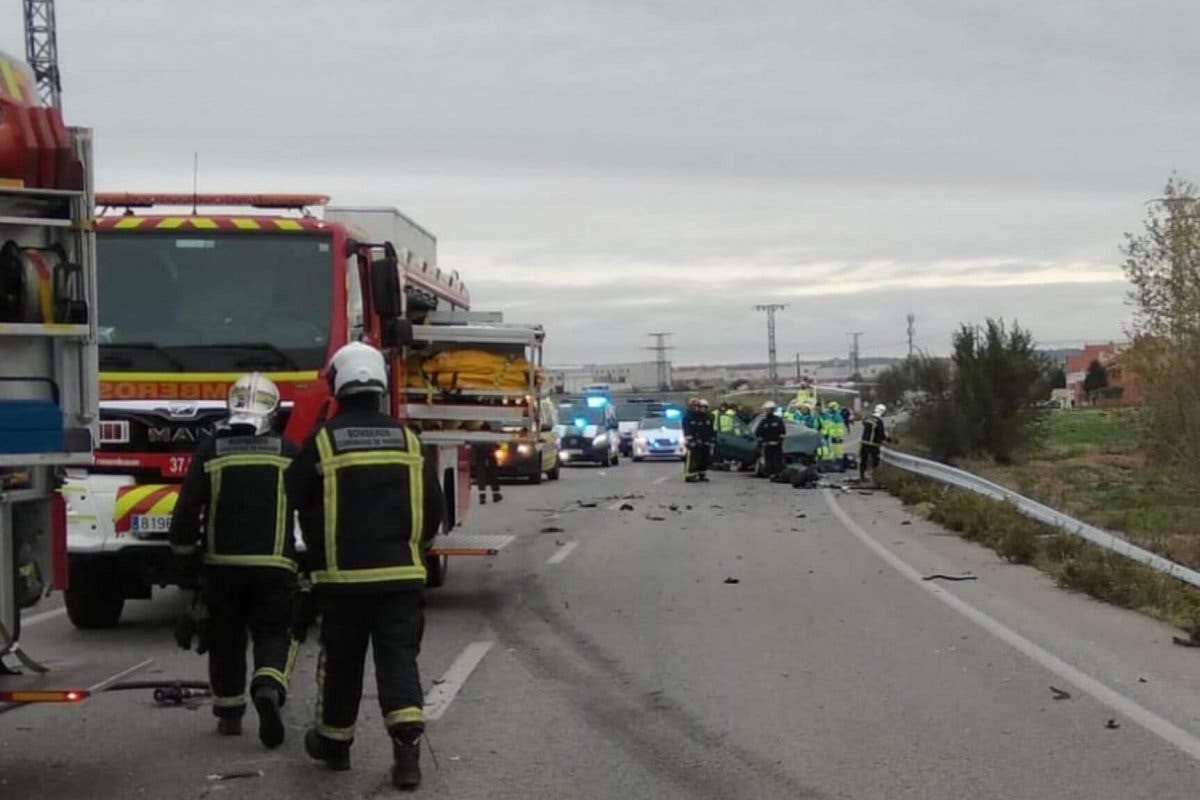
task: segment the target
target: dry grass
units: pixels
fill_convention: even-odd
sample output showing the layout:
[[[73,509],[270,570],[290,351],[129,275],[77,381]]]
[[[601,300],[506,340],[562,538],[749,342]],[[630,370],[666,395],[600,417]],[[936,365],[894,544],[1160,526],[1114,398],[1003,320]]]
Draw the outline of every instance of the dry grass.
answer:
[[[989,547],[1013,563],[1032,564],[1055,577],[1059,585],[1123,607],[1137,610],[1178,627],[1200,641],[1200,590],[1122,557],[1113,555],[1084,541],[1025,517],[1010,505],[962,490],[949,487],[885,465],[876,472],[879,482],[906,505],[919,508],[931,519],[969,539]]]
[[[967,463],[964,467],[1104,529],[1114,531],[1138,545],[1193,568],[1200,568],[1200,491],[1195,476],[1162,464],[1147,454],[1147,416],[1138,409],[1081,409],[1051,414],[1042,424],[1037,439],[1040,445],[1010,466],[979,462]]]

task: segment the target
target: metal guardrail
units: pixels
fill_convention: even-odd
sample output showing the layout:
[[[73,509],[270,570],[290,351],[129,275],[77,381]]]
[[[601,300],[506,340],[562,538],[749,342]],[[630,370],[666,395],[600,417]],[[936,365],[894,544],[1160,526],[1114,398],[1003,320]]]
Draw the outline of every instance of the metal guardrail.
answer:
[[[883,462],[904,470],[947,484],[1011,504],[1024,515],[1082,538],[1104,549],[1135,561],[1193,586],[1200,587],[1200,572],[1194,570],[1139,547],[1115,535],[1017,493],[1007,488],[969,472],[934,461],[884,448],[881,454]]]

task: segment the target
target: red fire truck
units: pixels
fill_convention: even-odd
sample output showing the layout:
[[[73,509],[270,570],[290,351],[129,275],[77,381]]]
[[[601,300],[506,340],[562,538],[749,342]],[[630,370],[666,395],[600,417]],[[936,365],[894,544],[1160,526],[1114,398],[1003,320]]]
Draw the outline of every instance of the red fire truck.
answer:
[[[317,216],[329,199],[318,195],[98,194],[96,230],[99,279],[100,439],[93,466],[72,474],[66,485],[70,584],[65,596],[69,617],[78,628],[108,627],[117,624],[126,598],[148,598],[153,587],[178,584],[182,577],[170,574],[166,534],[179,486],[196,445],[224,415],[226,390],[239,375],[254,369],[267,375],[281,388],[284,435],[300,442],[333,405],[322,373],[332,353],[347,342],[361,340],[383,349],[391,371],[390,413],[421,428],[427,457],[435,459],[450,509],[450,529],[464,521],[469,503],[469,442],[503,438],[500,429],[540,429],[536,384],[542,334],[537,326],[500,325],[495,315],[472,314],[468,291],[457,274],[437,268],[435,237],[394,209],[331,209]],[[526,365],[527,386],[496,392],[449,396],[409,385],[412,360],[448,347],[484,348]],[[447,555],[492,555],[512,538],[455,535],[440,537],[428,556],[430,586],[444,581]]]

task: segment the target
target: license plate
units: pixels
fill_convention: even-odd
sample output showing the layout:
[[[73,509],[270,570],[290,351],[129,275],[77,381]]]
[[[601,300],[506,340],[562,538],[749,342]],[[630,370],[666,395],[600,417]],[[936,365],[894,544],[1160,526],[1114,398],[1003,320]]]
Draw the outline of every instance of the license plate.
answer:
[[[144,538],[159,534],[164,534],[169,531],[172,515],[133,515],[131,519],[131,533],[136,537]]]

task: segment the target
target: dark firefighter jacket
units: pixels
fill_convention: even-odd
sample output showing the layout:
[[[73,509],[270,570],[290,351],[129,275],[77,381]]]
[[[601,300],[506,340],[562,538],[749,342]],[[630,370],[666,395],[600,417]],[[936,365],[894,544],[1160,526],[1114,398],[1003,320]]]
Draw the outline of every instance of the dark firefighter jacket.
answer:
[[[213,438],[200,442],[179,493],[169,532],[172,553],[185,556],[194,553],[201,543],[205,564],[219,566],[261,566],[295,570],[295,545],[293,535],[293,509],[285,495],[283,474],[297,451],[297,447],[277,434],[249,435],[234,428],[217,431]]]
[[[423,457],[418,436],[392,418],[362,404],[343,403],[341,410],[308,438],[286,475],[287,492],[300,511],[301,529],[307,551],[305,560],[316,591],[348,593],[391,590],[423,585],[426,577],[423,549],[439,530],[446,516],[445,502],[433,463]]]
[[[685,415],[682,423],[682,427],[685,438],[707,443],[711,442],[715,439],[715,434],[712,416],[707,412],[689,410]]]
[[[863,431],[861,440],[861,444],[869,446],[875,446],[877,447],[888,440],[883,419],[877,415],[872,415],[863,419]]]
[[[759,423],[756,429],[755,434],[758,439],[764,442],[771,443],[781,442],[786,434],[786,427],[782,418],[775,414],[768,414]]]

